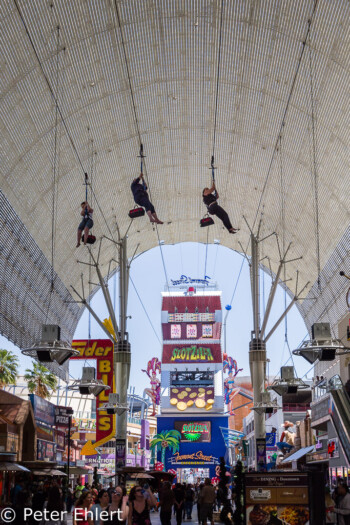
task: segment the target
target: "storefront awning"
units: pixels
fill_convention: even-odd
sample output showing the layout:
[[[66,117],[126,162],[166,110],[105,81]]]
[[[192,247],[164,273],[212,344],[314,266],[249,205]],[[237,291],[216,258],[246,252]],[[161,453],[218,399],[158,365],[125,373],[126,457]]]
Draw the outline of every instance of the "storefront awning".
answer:
[[[244,433],[235,430],[230,428],[220,427],[221,433],[224,440],[225,444],[227,448],[233,447],[238,444],[240,440],[244,437]]]
[[[59,470],[53,469],[37,469],[39,470],[34,470],[32,471],[33,475],[40,476],[55,476],[53,477],[60,476],[66,476],[68,475]]]
[[[282,460],[281,463],[282,464],[283,464],[298,460],[299,459],[309,453],[313,452],[315,449],[314,445],[306,447],[300,449],[288,457]]]
[[[11,471],[26,472],[30,472],[30,470],[16,463],[10,462],[0,462],[0,471]]]
[[[88,473],[93,471],[93,469],[88,467],[70,467],[70,471],[69,469],[70,474],[79,475],[77,476],[89,474]]]

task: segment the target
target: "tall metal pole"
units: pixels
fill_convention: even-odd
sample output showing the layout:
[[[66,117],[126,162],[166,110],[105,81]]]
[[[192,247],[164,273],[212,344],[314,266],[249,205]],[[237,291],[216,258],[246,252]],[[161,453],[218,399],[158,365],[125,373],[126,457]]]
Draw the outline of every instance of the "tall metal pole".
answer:
[[[253,391],[254,405],[256,405],[262,401],[262,394],[265,389],[266,348],[265,342],[261,340],[260,335],[259,282],[259,249],[258,240],[252,233],[251,238],[251,275],[252,295],[253,313],[254,329],[252,333],[252,338],[249,347],[249,359],[251,374]],[[265,440],[266,435],[265,420],[265,413],[258,413],[255,409],[254,414],[254,426],[255,440],[260,439]],[[256,447],[255,445],[256,468],[258,469],[257,460]]]
[[[120,331],[118,335],[118,342],[115,346],[115,350],[114,354],[115,360],[115,368],[116,390],[119,395],[119,403],[123,405],[127,405],[127,393],[129,381],[131,358],[131,348],[128,339],[128,334],[126,330],[127,308],[128,280],[127,238],[125,237],[119,242],[119,260],[120,264],[119,281],[119,291]],[[116,443],[124,443],[125,449],[125,464],[126,466],[127,444],[127,423],[128,411],[126,410],[121,414],[116,416]],[[117,473],[117,461],[116,463],[116,475]]]

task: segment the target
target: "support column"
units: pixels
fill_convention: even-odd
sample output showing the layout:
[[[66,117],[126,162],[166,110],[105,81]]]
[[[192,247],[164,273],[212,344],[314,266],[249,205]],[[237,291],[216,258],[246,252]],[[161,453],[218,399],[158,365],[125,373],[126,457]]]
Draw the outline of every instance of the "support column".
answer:
[[[120,241],[119,248],[119,260],[120,264],[119,279],[119,291],[120,331],[118,334],[118,342],[114,348],[116,392],[119,394],[119,403],[123,405],[127,405],[127,394],[129,382],[131,359],[131,347],[128,338],[128,334],[126,330],[128,289],[128,278],[129,274],[128,270],[127,247],[127,238],[125,237]],[[125,444],[125,466],[127,457],[127,425],[128,411],[126,410],[120,415],[116,415],[116,440],[123,440]]]
[[[266,347],[265,343],[260,338],[260,315],[259,302],[260,298],[259,293],[259,247],[257,238],[252,233],[251,238],[251,275],[252,297],[253,313],[254,329],[252,333],[252,339],[249,345],[249,359],[252,382],[254,405],[262,401],[262,394],[265,390]],[[254,423],[255,455],[256,468],[257,468],[256,451],[256,439],[265,439],[266,432],[265,421],[265,413],[260,414],[254,410]]]

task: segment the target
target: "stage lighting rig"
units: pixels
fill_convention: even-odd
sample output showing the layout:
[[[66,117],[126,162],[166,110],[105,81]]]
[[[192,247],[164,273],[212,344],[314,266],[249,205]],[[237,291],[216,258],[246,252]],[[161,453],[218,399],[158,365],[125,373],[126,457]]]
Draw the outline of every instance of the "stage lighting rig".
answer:
[[[293,350],[293,354],[304,357],[310,364],[314,364],[317,360],[322,361],[333,361],[336,356],[350,353],[350,348],[344,346],[340,339],[332,338],[329,323],[316,323],[312,325],[312,339],[301,343],[301,344],[297,349]]]
[[[97,409],[100,411],[106,411],[108,415],[111,415],[116,414],[119,416],[129,409],[127,402],[126,404],[119,403],[119,394],[115,393],[110,393],[109,395],[108,402]]]
[[[60,327],[56,325],[42,325],[42,339],[30,347],[22,350],[22,354],[29,356],[36,359],[41,363],[56,363],[60,366],[67,361],[71,357],[79,355],[79,351],[75,349],[67,342],[60,340]]]
[[[269,392],[263,392],[261,395],[261,402],[256,403],[251,409],[255,411],[260,414],[267,413],[265,414],[270,414],[274,412],[274,410],[283,408],[278,405],[276,398],[275,400],[271,400],[271,397]]]
[[[290,366],[286,366],[280,368],[281,377],[274,380],[272,384],[267,387],[267,390],[272,390],[281,396],[287,394],[296,394],[298,390],[311,388],[299,378],[295,378],[294,373],[294,367]]]
[[[73,382],[69,387],[69,390],[78,391],[82,395],[93,395],[96,397],[104,391],[110,389],[110,386],[105,384],[102,380],[98,380],[95,378],[96,372],[95,368],[89,367],[83,367],[82,378]]]

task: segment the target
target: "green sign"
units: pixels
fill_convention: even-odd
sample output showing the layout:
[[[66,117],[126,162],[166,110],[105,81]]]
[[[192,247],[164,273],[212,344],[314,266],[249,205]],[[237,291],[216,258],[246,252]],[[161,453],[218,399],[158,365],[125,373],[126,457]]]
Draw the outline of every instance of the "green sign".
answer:
[[[173,348],[172,355],[170,361],[175,361],[179,360],[187,362],[196,361],[214,361],[214,359],[210,348],[191,346],[192,347],[178,348]]]
[[[198,421],[200,422],[192,421],[175,421],[174,425],[176,430],[180,431],[181,437],[181,442],[211,442],[211,425],[210,421]]]

